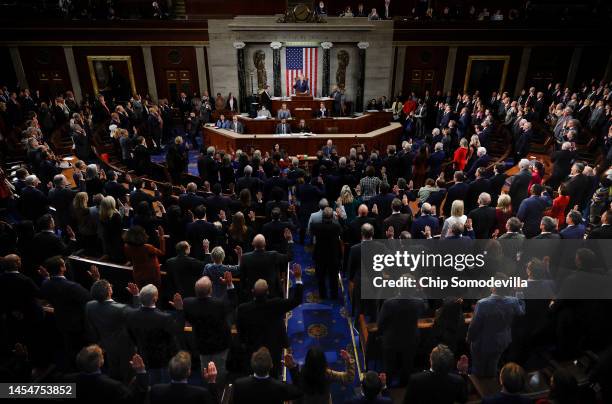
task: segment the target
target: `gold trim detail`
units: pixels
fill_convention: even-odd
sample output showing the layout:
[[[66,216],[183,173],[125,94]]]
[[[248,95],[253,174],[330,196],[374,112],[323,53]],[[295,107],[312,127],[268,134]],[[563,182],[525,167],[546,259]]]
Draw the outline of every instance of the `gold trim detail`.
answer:
[[[97,96],[99,93],[99,87],[96,76],[94,68],[94,61],[123,61],[127,62],[130,85],[132,91],[132,95],[137,94],[132,64],[131,56],[99,56],[87,56],[87,60],[89,69],[90,79],[92,83],[93,89],[93,93]]]

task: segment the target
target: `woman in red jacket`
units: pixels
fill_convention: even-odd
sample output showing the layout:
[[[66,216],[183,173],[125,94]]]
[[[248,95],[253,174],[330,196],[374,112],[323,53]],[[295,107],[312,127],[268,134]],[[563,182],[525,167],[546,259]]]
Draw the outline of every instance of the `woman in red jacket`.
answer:
[[[454,153],[453,162],[455,166],[457,171],[463,171],[465,167],[467,162],[468,146],[468,142],[466,138],[462,138],[460,142],[460,148],[456,149]]]
[[[565,185],[561,184],[558,189],[558,196],[553,200],[553,204],[550,212],[550,216],[558,221],[558,228],[561,229],[561,227],[565,225],[565,221],[566,213],[570,198],[567,194],[567,190]]]

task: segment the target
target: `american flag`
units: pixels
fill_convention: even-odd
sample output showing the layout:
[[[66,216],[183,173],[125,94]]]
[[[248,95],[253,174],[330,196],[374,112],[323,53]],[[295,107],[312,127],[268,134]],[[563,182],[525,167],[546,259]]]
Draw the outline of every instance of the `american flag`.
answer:
[[[301,74],[308,82],[311,94],[316,95],[318,72],[318,48],[314,47],[302,48],[304,47],[286,47],[286,95],[289,96],[293,91],[294,78]]]

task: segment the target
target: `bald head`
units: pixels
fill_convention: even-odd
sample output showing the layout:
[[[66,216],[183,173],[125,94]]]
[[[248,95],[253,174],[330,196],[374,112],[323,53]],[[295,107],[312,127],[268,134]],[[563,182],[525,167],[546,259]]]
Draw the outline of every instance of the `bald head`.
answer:
[[[254,237],[252,244],[253,248],[257,250],[264,250],[266,246],[266,242],[265,237],[261,234],[259,234]]]
[[[197,298],[209,297],[212,293],[212,283],[209,277],[205,276],[199,279],[195,284],[195,294]]]
[[[21,267],[21,260],[19,256],[15,254],[10,254],[6,256],[5,256],[3,260],[4,267],[7,272],[19,271]]]
[[[253,289],[253,293],[255,297],[260,297],[266,295],[268,291],[268,286],[267,281],[263,279],[260,279],[256,281]]]
[[[361,204],[358,208],[358,216],[363,217],[363,216],[367,216],[369,211],[367,205],[363,204]]]

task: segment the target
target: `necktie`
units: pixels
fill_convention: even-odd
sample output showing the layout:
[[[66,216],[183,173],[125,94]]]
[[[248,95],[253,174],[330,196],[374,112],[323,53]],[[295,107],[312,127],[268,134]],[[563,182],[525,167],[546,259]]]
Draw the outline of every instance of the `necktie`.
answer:
[[[284,124],[283,123],[282,132],[284,134],[286,134],[286,129]]]

